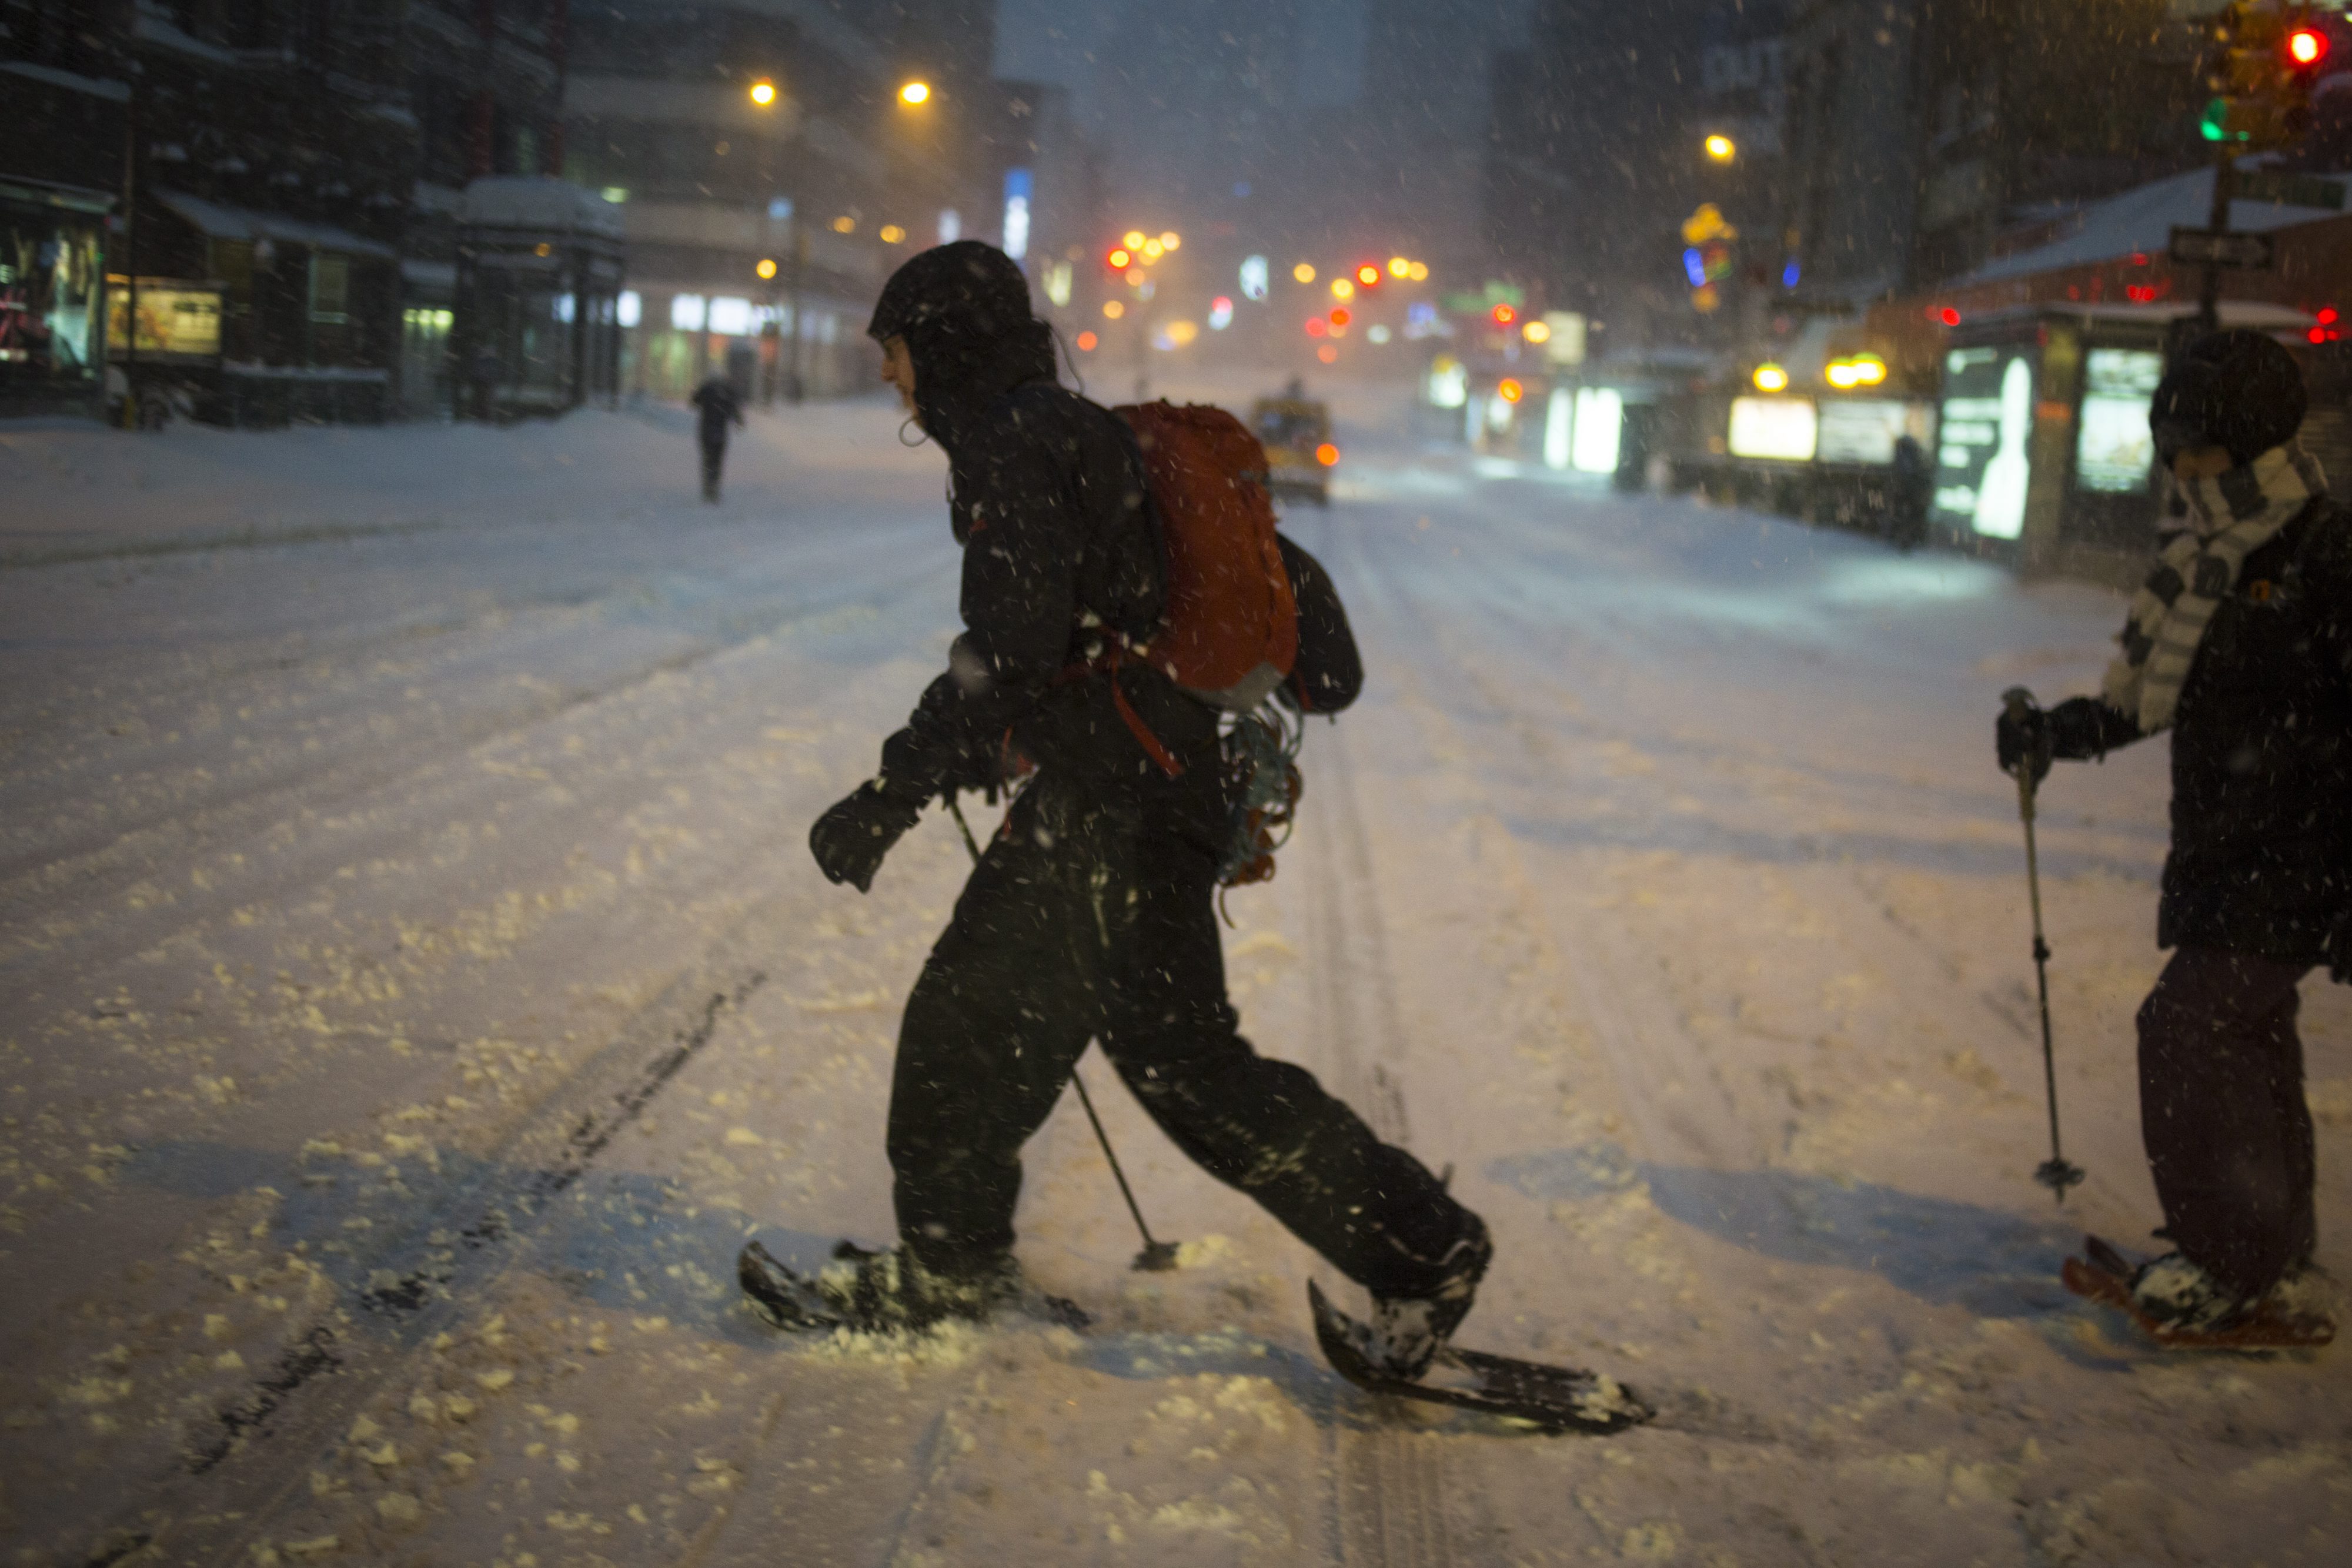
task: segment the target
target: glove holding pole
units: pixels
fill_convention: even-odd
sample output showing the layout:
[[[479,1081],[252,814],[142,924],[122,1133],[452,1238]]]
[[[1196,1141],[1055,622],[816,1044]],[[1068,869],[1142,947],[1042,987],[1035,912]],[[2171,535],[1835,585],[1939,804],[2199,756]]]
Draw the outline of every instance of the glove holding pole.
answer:
[[[2027,688],[2014,686],[2003,694],[2003,711],[1997,724],[1997,754],[2001,768],[2016,779],[2024,834],[2045,1080],[2053,1155],[2035,1169],[2035,1180],[2052,1188],[2062,1205],[2068,1187],[2084,1182],[2087,1173],[2064,1160],[2061,1145],[2046,965],[2052,954],[2044,936],[2038,883],[2038,862],[2035,834],[2035,801],[2037,786],[2052,767],[2053,745],[2048,718]]]

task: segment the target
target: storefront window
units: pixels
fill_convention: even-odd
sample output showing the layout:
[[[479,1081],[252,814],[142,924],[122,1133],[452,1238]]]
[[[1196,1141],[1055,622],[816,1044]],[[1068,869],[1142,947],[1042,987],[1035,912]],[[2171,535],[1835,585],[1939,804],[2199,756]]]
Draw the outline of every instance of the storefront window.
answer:
[[[351,263],[347,257],[316,253],[310,266],[310,319],[315,363],[334,364],[344,362],[351,345]]]
[[[0,204],[0,382],[21,384],[87,378],[98,358],[102,250],[99,218]]]

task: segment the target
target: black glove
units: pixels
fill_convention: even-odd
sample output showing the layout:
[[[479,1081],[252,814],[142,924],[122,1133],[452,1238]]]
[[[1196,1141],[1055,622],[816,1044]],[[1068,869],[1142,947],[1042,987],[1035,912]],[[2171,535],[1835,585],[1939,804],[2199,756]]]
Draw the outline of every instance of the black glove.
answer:
[[[921,805],[888,792],[880,780],[871,780],[825,811],[811,828],[810,849],[824,875],[834,883],[849,883],[865,894],[892,845],[919,821]]]
[[[2031,761],[2033,782],[2038,785],[2052,768],[2053,743],[2048,714],[2036,706],[2011,705],[2004,707],[1996,723],[1996,751],[2000,769],[2014,776],[2021,763]]]

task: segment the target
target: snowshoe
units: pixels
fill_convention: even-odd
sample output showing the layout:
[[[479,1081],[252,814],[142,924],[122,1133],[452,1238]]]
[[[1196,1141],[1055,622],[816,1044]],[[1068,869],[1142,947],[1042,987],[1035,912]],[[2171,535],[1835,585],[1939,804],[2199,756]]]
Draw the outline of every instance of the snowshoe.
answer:
[[[812,1278],[774,1259],[756,1239],[745,1245],[737,1260],[738,1280],[755,1310],[779,1329],[830,1331],[842,1328],[872,1333],[919,1332],[952,1318],[979,1322],[1006,1308],[1058,1326],[1079,1330],[1091,1324],[1091,1317],[1075,1303],[1035,1289],[1009,1257],[986,1273],[967,1277],[943,1275],[927,1269],[902,1249],[870,1250],[845,1240],[836,1244],[832,1261]]]
[[[1531,1425],[1546,1432],[1606,1435],[1651,1420],[1655,1410],[1636,1393],[1602,1374],[1443,1345],[1436,1347],[1421,1377],[1402,1377],[1385,1368],[1386,1349],[1376,1340],[1374,1329],[1340,1312],[1311,1281],[1307,1290],[1318,1343],[1334,1369],[1349,1381],[1370,1392],[1467,1409]]]
[[[2288,1281],[2255,1302],[2238,1300],[2179,1254],[2172,1253],[2135,1265],[2124,1253],[2096,1236],[2087,1236],[2084,1257],[2069,1257],[2063,1265],[2062,1281],[2074,1295],[2124,1312],[2159,1349],[2190,1351],[2256,1351],[2318,1348],[2333,1342],[2336,1324],[2324,1310],[2314,1311],[2304,1299],[2313,1293],[2302,1279]]]

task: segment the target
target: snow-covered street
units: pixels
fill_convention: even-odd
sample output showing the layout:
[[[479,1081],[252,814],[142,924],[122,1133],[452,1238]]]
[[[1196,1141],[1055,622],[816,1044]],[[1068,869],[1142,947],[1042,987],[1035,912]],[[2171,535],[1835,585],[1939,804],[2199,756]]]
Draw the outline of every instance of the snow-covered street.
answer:
[[[968,865],[944,813],[901,842],[866,898],[823,881],[805,840],[945,660],[957,595],[940,461],[879,399],[751,416],[719,507],[696,500],[690,415],[660,408],[540,424],[121,435],[67,423],[0,429],[0,1553],[9,1563],[662,1564],[2326,1563],[2352,1531],[2352,1374],[2345,1355],[2164,1358],[2056,1281],[2084,1228],[2144,1251],[2159,1216],[2141,1152],[2131,1019],[2149,984],[2168,786],[2162,741],[2053,777],[2041,842],[2066,1153],[2091,1174],[2060,1210],[2031,1175],[2048,1152],[2017,798],[1990,744],[2000,689],[2088,690],[2123,612],[2119,595],[1683,499],[1623,497],[1412,438],[1404,389],[1338,393],[1343,476],[1328,511],[1295,507],[1285,526],[1334,572],[1370,669],[1362,703],[1307,736],[1301,823],[1275,883],[1229,895],[1228,980],[1257,1048],[1307,1065],[1487,1218],[1498,1254],[1463,1343],[1609,1371],[1658,1404],[1654,1425],[1599,1440],[1383,1407],[1330,1374],[1314,1345],[1304,1285],[1345,1283],[1253,1206],[1190,1166],[1090,1052],[1080,1066],[1155,1232],[1184,1242],[1177,1272],[1129,1271],[1138,1239],[1082,1114],[1066,1100],[1032,1146],[1020,1221],[1026,1268],[1097,1317],[1087,1333],[1017,1322],[904,1341],[779,1337],[740,1303],[731,1260],[750,1233],[791,1260],[893,1234],[882,1126],[899,1008]],[[2315,975],[2303,988],[2325,1265],[2352,1280],[2352,993]]]

